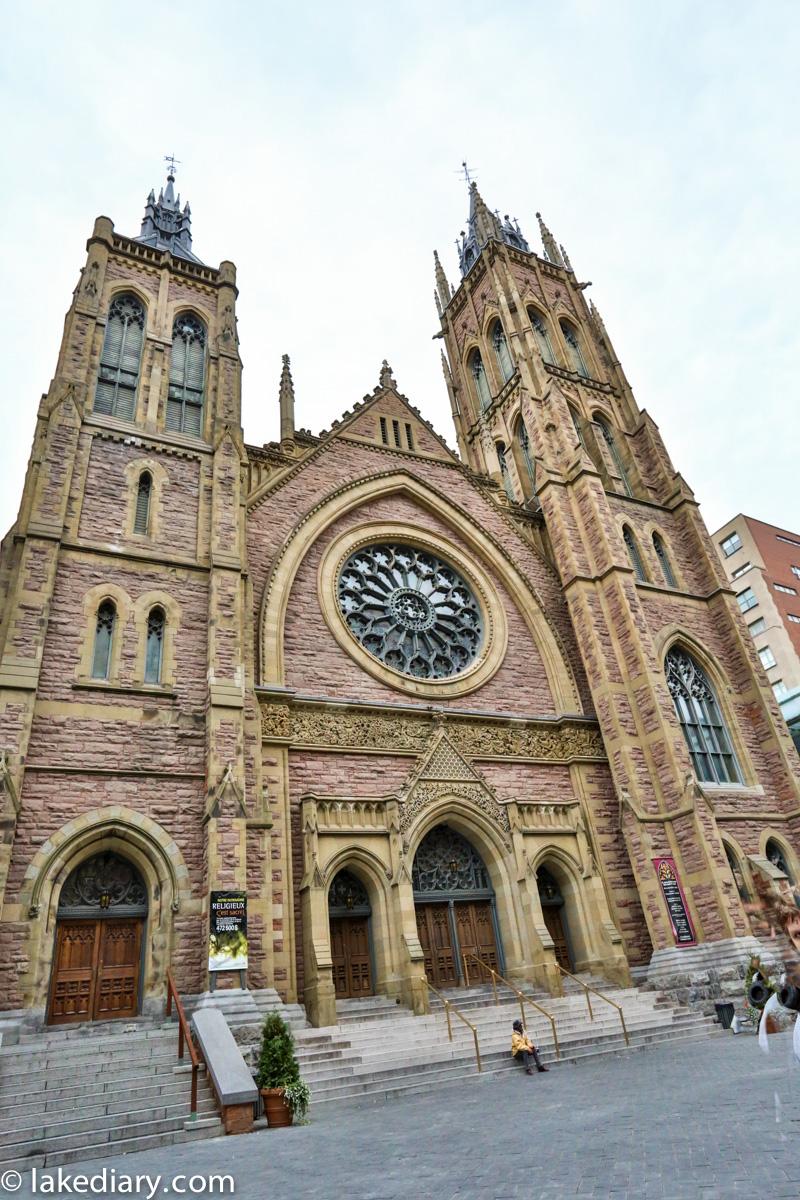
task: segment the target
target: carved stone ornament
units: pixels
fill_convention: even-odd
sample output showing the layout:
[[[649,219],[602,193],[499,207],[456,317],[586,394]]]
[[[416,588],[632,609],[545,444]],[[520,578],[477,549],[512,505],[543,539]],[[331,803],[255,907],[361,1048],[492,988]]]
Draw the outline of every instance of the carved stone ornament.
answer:
[[[441,799],[450,798],[463,800],[481,810],[498,827],[509,834],[510,828],[508,813],[505,807],[496,800],[482,784],[462,784],[423,782],[414,788],[408,799],[402,804],[400,822],[402,832],[408,830],[421,812]],[[504,837],[504,842],[509,846],[509,840]]]
[[[428,747],[433,721],[428,713],[395,715],[355,710],[326,711],[320,708],[264,703],[261,708],[262,735],[265,741],[280,740],[297,746],[395,751],[420,753]],[[566,763],[575,759],[606,760],[606,755],[600,731],[596,726],[585,724],[567,724],[551,727],[522,722],[513,725],[447,718],[448,737],[454,748],[468,759],[516,758]]]

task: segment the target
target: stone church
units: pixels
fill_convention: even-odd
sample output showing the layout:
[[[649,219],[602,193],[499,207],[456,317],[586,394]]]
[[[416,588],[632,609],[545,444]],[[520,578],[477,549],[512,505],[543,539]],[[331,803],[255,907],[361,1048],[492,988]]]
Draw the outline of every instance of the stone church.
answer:
[[[280,442],[251,447],[242,435],[235,265],[206,266],[192,250],[191,217],[169,181],[149,196],[140,236],[123,236],[105,216],[96,220],[66,321],[52,383],[41,401],[18,518],[1,545],[0,580],[0,1007],[37,1024],[129,1017],[161,1008],[168,970],[183,994],[208,988],[209,896],[219,889],[247,894],[248,987],[274,987],[318,1025],[335,1024],[337,999],[383,993],[418,1012],[427,1009],[429,987],[451,989],[495,971],[557,991],[563,972],[589,972],[617,983],[694,976],[745,957],[754,944],[745,903],[763,889],[789,890],[800,878],[800,771],[796,752],[690,489],[673,465],[652,417],[638,406],[603,322],[565,253],[539,218],[542,251],[531,248],[518,224],[491,212],[472,183],[455,289],[435,255],[435,296],[458,454],[401,393],[385,361],[374,390],[319,435],[297,427],[289,358],[280,376]]]

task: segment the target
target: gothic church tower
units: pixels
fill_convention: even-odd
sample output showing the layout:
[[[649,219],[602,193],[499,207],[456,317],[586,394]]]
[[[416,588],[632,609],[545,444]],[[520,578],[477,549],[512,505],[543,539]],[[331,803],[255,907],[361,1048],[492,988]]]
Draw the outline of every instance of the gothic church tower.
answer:
[[[245,596],[242,476],[246,458],[241,437],[235,267],[228,261],[209,268],[193,253],[189,204],[181,207],[172,172],[157,199],[151,191],[139,237],[122,236],[107,217],[97,218],[66,321],[55,375],[40,407],[19,516],[5,541],[0,566],[0,714],[2,721],[0,903],[5,892],[0,990],[10,1004],[42,1012],[49,1000],[50,1021],[126,1013],[142,1006],[136,980],[119,973],[116,1011],[103,1013],[89,973],[49,978],[52,958],[76,966],[84,950],[61,946],[62,935],[85,944],[95,935],[75,921],[59,924],[59,945],[53,950],[53,928],[65,877],[91,854],[106,893],[134,871],[140,879],[129,902],[150,896],[143,974],[144,1007],[162,1002],[165,970],[171,963],[183,988],[198,989],[206,983],[196,946],[205,938],[204,894],[212,887],[244,887],[244,804]],[[60,830],[43,844],[43,831]]]
[[[769,869],[764,850],[770,824],[782,847],[797,841],[799,778],[797,757],[689,487],[675,470],[652,417],[639,408],[597,309],[585,301],[585,287],[538,213],[543,254],[532,252],[517,223],[490,211],[472,182],[468,225],[459,244],[461,283],[453,290],[435,254],[436,300],[446,352],[443,363],[461,454],[474,471],[494,477],[520,521],[535,527],[559,574],[586,670],[618,797],[620,822],[655,952],[651,973],[675,969],[677,937],[658,881],[656,863],[665,856],[675,861],[697,942],[725,944],[750,932],[735,881]]]

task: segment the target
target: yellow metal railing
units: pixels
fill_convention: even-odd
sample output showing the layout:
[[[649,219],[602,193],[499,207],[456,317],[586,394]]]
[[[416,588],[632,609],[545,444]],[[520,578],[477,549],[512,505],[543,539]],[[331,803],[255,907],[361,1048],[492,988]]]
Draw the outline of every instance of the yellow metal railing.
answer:
[[[444,1006],[447,1023],[449,1041],[453,1041],[451,1018],[451,1011],[469,1028],[472,1033],[478,1071],[482,1073],[482,1067],[477,1028],[448,1000],[428,981],[427,977],[423,976],[423,981],[428,989],[435,994]]]
[[[527,1023],[524,1004],[529,1004],[543,1015],[550,1023],[553,1036],[554,1046],[557,1059],[561,1057],[555,1018],[541,1005],[523,992],[497,972],[472,952],[462,952],[464,967],[465,984],[469,987],[469,967],[468,963],[470,959],[491,977],[495,1003],[499,1003],[497,991],[497,980],[499,980],[516,995],[520,1008],[523,1027],[527,1027]]]
[[[556,963],[560,973],[577,983],[584,989],[590,1020],[594,1018],[589,992],[595,995],[616,1009],[620,1019],[626,1046],[631,1045],[622,1007],[607,996],[596,989],[589,986],[580,979],[564,969],[560,964]],[[560,991],[562,996],[564,995],[563,984],[559,975]]]

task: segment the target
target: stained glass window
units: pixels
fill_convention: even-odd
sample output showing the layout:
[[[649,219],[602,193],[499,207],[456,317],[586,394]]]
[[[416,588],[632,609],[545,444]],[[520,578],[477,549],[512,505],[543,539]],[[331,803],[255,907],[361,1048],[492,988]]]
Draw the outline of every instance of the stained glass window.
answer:
[[[470,367],[473,377],[480,407],[482,411],[491,406],[491,393],[484,365],[479,351],[475,348],[470,357]]]
[[[165,617],[163,609],[155,606],[149,613],[147,627],[144,682],[149,683],[159,683],[161,679]]]
[[[507,382],[513,376],[515,368],[512,360],[503,328],[500,321],[496,321],[492,329],[491,338],[497,361],[503,380]]]
[[[540,315],[530,308],[528,312],[532,328],[535,334],[543,361],[551,365],[555,365],[555,356],[547,327]]]
[[[666,656],[665,669],[668,685],[698,779],[705,782],[718,783],[741,783],[741,778],[728,733],[713,690],[703,670],[690,654],[678,647],[673,647]]]
[[[368,544],[351,554],[340,571],[337,586],[338,604],[344,620],[361,645],[380,662],[401,673],[423,679],[444,679],[461,673],[476,659],[483,639],[483,620],[480,605],[468,584],[454,568],[429,551],[403,544]]]
[[[116,617],[116,609],[114,603],[109,600],[105,600],[100,605],[97,612],[92,671],[92,677],[98,679],[107,679],[109,675],[111,654]]]

